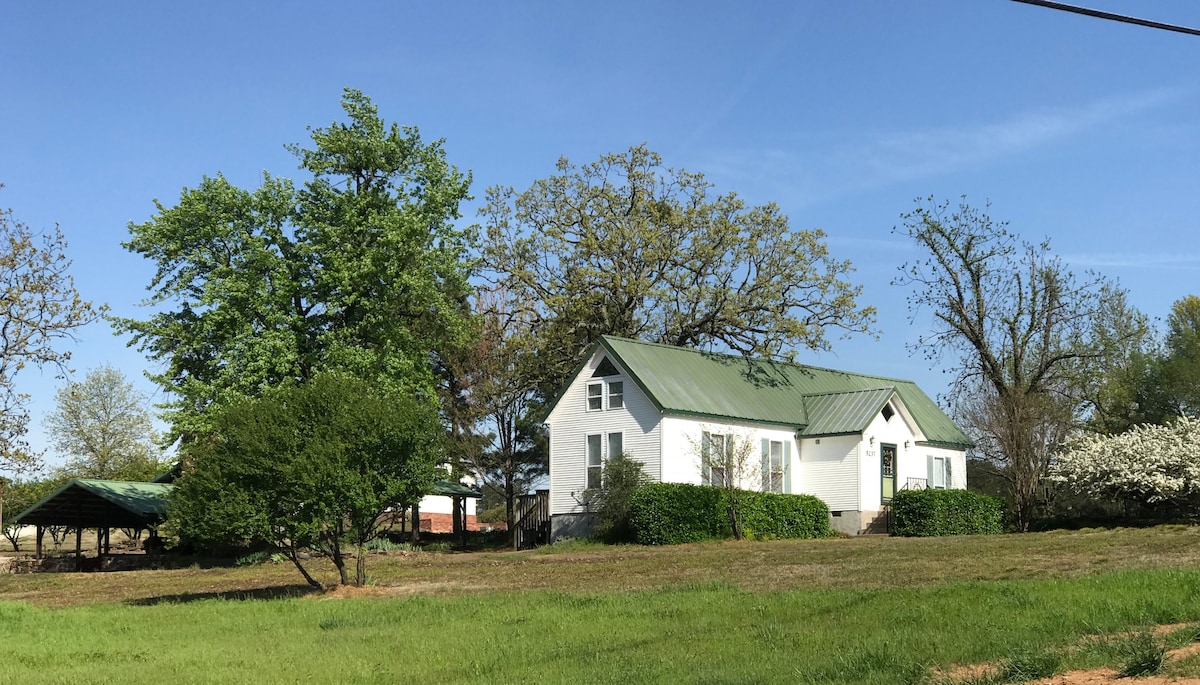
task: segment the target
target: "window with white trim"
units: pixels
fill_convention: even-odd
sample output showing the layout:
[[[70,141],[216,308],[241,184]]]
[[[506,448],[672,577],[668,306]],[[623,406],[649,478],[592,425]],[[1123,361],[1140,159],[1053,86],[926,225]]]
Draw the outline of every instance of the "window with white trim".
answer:
[[[586,436],[586,489],[595,489],[602,487],[606,461],[624,453],[623,438],[623,432],[591,434]]]
[[[623,433],[618,432],[607,434],[608,442],[607,458],[612,459],[623,453]]]
[[[587,442],[586,481],[586,489],[600,488],[602,482],[603,452],[603,434],[591,434],[586,437]]]
[[[764,470],[764,477],[762,485],[762,492],[784,493],[784,452],[783,441],[769,441],[767,460]]]
[[[623,407],[623,382],[619,381],[613,381],[608,383],[608,409],[614,409]]]
[[[952,461],[951,457],[931,456],[929,463],[929,472],[928,487],[936,489],[949,489],[953,487]]]
[[[730,458],[729,450],[730,446],[729,435],[704,432],[702,442],[703,477],[706,482],[715,487],[725,487]]]
[[[604,385],[601,381],[594,383],[588,383],[586,391],[587,395],[587,411],[599,411],[603,410],[603,399]]]

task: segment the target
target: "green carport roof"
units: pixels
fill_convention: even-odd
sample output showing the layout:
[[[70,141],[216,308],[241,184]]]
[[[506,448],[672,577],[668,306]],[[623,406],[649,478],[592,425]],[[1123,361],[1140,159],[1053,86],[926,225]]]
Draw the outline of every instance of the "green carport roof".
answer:
[[[790,426],[805,436],[861,432],[893,393],[898,396],[922,433],[926,443],[961,448],[971,447],[971,441],[958,427],[913,381],[668,346],[604,335],[586,354],[571,377],[575,377],[598,348],[603,348],[624,369],[660,412],[714,419],[731,419]]]
[[[429,494],[444,496],[457,496],[473,498],[481,498],[482,494],[474,489],[452,481],[446,480],[439,480],[434,482],[433,491]]]
[[[142,527],[158,523],[165,517],[168,495],[174,486],[160,483],[81,479],[73,479],[14,518],[13,523],[23,525],[61,525],[82,528],[115,527]]]

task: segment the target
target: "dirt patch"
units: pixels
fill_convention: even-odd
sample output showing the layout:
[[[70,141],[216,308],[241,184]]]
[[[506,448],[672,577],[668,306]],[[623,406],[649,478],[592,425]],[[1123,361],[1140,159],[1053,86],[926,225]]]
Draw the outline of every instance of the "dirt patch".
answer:
[[[1115,670],[1109,669],[1096,669],[1098,670],[1069,672],[1049,679],[1031,681],[1031,685],[1096,685],[1120,683],[1128,685],[1200,685],[1200,678],[1178,678],[1162,676],[1153,676],[1137,678],[1121,678]]]
[[[1029,685],[1096,685],[1111,684],[1140,685],[1200,685],[1200,677],[1150,676],[1132,678],[1122,677],[1117,670],[1109,668],[1096,669],[1073,671],[1057,675],[1049,678],[1027,681]],[[967,683],[981,681],[997,672],[998,664],[961,664],[945,674],[935,674],[939,678],[938,682],[953,683]],[[1195,642],[1166,653],[1166,661],[1180,660],[1200,653],[1200,642]],[[1194,625],[1187,623],[1156,626],[1152,631],[1157,637]],[[1108,635],[1087,638],[1091,640],[1107,640],[1123,637],[1122,635]]]

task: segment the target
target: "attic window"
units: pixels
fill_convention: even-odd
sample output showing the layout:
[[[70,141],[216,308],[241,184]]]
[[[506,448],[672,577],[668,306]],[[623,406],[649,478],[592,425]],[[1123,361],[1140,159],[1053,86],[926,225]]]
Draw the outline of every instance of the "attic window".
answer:
[[[890,403],[885,405],[881,412],[882,417],[885,421],[890,421],[891,418],[895,413]]]
[[[592,375],[592,378],[618,375],[620,373],[612,362],[606,357],[604,357]]]

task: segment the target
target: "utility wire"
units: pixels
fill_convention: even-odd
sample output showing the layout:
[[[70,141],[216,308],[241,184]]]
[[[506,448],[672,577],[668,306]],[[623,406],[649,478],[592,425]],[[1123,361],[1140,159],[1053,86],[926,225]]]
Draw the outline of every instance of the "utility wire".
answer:
[[[1012,0],[1016,2],[1069,12],[1093,17],[1153,28],[1196,36],[1200,36],[1200,29],[1154,21],[1093,9],[1056,2],[1049,0]]]

